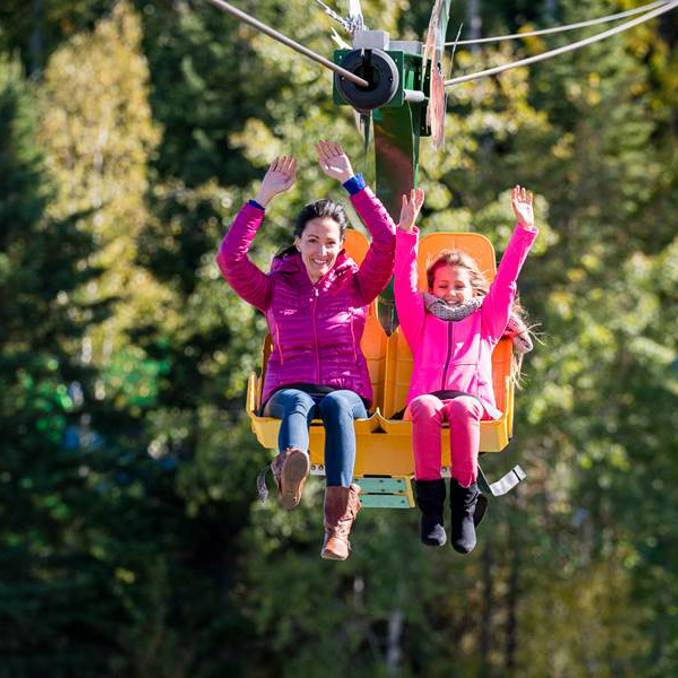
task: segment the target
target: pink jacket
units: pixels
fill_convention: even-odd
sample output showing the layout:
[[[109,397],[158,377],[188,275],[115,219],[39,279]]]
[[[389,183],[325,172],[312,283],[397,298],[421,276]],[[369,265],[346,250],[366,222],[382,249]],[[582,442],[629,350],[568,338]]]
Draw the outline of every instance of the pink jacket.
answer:
[[[360,267],[342,251],[331,270],[316,283],[312,285],[299,253],[274,260],[270,273],[265,274],[250,261],[247,254],[265,213],[249,203],[241,209],[223,240],[217,258],[222,275],[239,296],[265,313],[273,343],[264,381],[262,403],[276,390],[285,384],[306,383],[352,390],[368,402],[372,401],[372,389],[366,361],[360,347],[369,305],[385,287],[393,272],[395,244],[395,226],[389,214],[368,187],[351,196],[352,204],[370,232],[372,240],[368,253]]]
[[[516,281],[529,250],[537,235],[538,230],[531,231],[517,225],[499,265],[497,274],[480,308],[462,321],[444,321],[426,312],[422,294],[417,291],[417,263],[418,229],[408,232],[398,228],[396,237],[395,298],[399,321],[407,341],[413,352],[414,365],[412,378],[407,396],[407,404],[418,395],[444,390],[457,390],[476,396],[482,403],[489,417],[496,419],[502,415],[495,402],[492,375],[492,351],[506,329],[511,307],[517,291]]]

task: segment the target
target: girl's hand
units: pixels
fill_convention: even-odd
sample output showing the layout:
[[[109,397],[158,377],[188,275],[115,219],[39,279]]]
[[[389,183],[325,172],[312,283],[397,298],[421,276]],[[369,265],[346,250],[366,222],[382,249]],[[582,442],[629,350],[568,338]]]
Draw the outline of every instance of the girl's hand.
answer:
[[[517,222],[523,227],[529,230],[534,230],[533,194],[516,184],[512,191],[511,203]]]
[[[412,231],[424,201],[425,195],[423,188],[418,188],[410,191],[409,198],[407,194],[402,194],[402,204],[398,227],[407,232]]]
[[[277,195],[286,191],[292,186],[296,178],[296,160],[290,156],[281,156],[274,159],[263,178],[261,186],[255,200],[264,207]]]
[[[315,147],[318,154],[318,161],[323,172],[328,176],[338,180],[342,183],[344,183],[355,175],[350,161],[340,144],[324,140],[320,140]]]

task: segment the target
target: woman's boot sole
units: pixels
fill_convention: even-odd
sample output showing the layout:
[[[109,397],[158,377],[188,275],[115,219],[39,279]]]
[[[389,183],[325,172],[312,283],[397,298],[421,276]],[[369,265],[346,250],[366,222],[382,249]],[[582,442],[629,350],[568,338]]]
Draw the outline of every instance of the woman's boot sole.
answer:
[[[308,455],[299,450],[290,454],[284,465],[281,476],[282,494],[280,500],[282,507],[287,510],[291,510],[295,508],[299,505],[301,498],[301,491],[300,486],[307,476],[310,470],[310,463]]]
[[[338,556],[329,550],[326,550],[324,546],[321,550],[321,558],[323,559],[337,561],[342,561],[347,560],[350,554],[350,547],[346,556],[342,557]]]
[[[346,557],[338,557],[334,555],[329,553],[321,552],[321,558],[323,559],[335,561],[343,561],[347,560],[348,556]]]

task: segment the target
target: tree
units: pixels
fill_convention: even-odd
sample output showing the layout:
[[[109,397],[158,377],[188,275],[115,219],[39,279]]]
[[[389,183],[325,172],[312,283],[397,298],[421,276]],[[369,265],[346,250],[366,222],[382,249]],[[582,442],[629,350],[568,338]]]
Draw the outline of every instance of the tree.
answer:
[[[505,191],[518,182],[536,191],[541,236],[521,278],[521,295],[544,341],[527,360],[524,388],[518,393],[515,437],[507,453],[484,461],[491,476],[520,461],[530,476],[515,494],[491,505],[475,554],[463,559],[418,546],[415,512],[360,512],[350,561],[325,568],[317,556],[322,532],[319,482],[309,482],[303,507],[291,514],[254,502],[254,475],[269,458],[249,433],[242,405],[246,376],[255,367],[265,321],[221,283],[212,258],[237,207],[256,192],[257,179],[275,154],[293,153],[299,161],[299,182],[269,208],[252,255],[263,268],[289,236],[293,215],[309,198],[342,194],[317,169],[311,144],[320,137],[339,139],[369,178],[374,176],[349,110],[330,103],[331,74],[202,2],[139,3],[110,9],[108,2],[46,2],[44,87],[27,88],[13,66],[5,67],[0,164],[3,179],[0,331],[2,339],[3,431],[9,426],[0,482],[3,523],[3,615],[10,615],[2,650],[14,675],[148,675],[299,674],[417,675],[670,674],[676,665],[676,619],[669,593],[676,587],[676,445],[672,422],[676,408],[676,299],[675,34],[668,21],[656,22],[585,51],[450,90],[446,150],[436,157],[423,142],[423,181],[428,196],[421,224],[426,229],[475,229],[488,235],[501,253],[512,223]],[[511,32],[529,18],[536,26],[605,14],[609,4],[501,2],[481,5],[487,33]],[[321,53],[330,53],[329,19],[306,0],[249,3],[256,16]],[[376,0],[362,3],[368,25],[414,39],[425,30],[430,7]],[[504,63],[568,40],[571,35],[456,53],[455,72]],[[0,44],[20,51],[26,64],[31,25],[12,1],[0,11],[14,22]],[[41,105],[41,144],[54,180],[52,189],[42,169],[27,108]]]

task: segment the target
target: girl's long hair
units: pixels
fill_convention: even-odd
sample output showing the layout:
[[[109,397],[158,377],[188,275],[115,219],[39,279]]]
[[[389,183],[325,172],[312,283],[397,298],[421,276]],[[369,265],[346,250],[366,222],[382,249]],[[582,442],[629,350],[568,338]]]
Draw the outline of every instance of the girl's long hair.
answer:
[[[296,218],[293,234],[294,238],[301,237],[309,221],[316,218],[331,218],[338,224],[340,232],[340,239],[343,243],[345,236],[345,232],[349,225],[349,220],[345,210],[341,204],[328,199],[323,199],[307,204],[299,213]],[[283,258],[289,255],[298,253],[294,244],[293,244],[284,248],[277,253],[274,258]]]
[[[475,296],[485,296],[489,289],[489,284],[484,274],[480,269],[476,260],[463,250],[453,249],[442,250],[426,267],[428,289],[432,291],[436,271],[445,266],[459,267],[467,270],[469,274],[469,280]],[[513,302],[510,312],[511,316],[518,319],[525,327],[530,336],[534,336],[527,322],[527,312],[522,305],[517,295]],[[521,387],[522,354],[517,354],[514,350],[512,354],[511,369],[511,378],[517,386]]]

